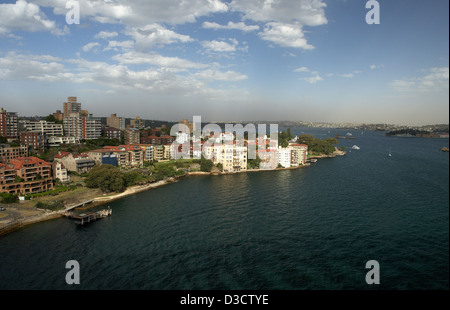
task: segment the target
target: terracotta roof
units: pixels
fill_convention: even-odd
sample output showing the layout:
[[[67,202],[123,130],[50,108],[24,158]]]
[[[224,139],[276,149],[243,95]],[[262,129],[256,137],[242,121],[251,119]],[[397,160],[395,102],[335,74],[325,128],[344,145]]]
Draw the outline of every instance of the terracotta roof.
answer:
[[[51,164],[45,161],[35,157],[29,156],[31,157],[20,157],[13,159],[8,163],[12,165],[13,165],[14,169],[19,170],[17,169],[21,169],[24,165],[28,164],[32,164],[38,166],[51,166]]]
[[[54,156],[54,158],[63,158],[69,155],[70,153],[71,152],[67,152],[59,151],[57,155]]]
[[[290,143],[289,146],[301,146],[308,147],[308,145],[304,144]]]

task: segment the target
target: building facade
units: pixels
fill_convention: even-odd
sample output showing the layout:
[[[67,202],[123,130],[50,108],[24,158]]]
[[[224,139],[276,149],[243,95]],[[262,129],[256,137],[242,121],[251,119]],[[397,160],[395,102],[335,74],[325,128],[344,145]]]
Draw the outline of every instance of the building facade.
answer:
[[[0,145],[0,162],[6,163],[13,159],[20,157],[27,157],[28,155],[28,146],[11,147],[8,145]]]
[[[0,136],[2,136],[11,139],[17,139],[19,135],[19,133],[18,116],[16,112],[8,112],[2,108],[0,108]]]
[[[63,112],[65,117],[71,115],[69,114],[75,113],[77,114],[81,112],[81,103],[77,102],[77,97],[68,97],[68,101],[63,103]]]
[[[35,157],[19,157],[6,164],[0,164],[0,192],[22,195],[44,192],[53,189],[52,166],[51,164]]]
[[[111,114],[111,116],[107,118],[107,126],[115,128],[121,130],[125,130],[125,119],[122,117],[118,117],[117,114]]]

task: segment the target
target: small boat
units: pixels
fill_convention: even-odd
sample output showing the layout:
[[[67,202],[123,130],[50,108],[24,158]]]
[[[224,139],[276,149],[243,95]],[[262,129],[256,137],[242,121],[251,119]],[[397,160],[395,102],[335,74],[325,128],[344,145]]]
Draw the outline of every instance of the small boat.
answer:
[[[315,158],[309,160],[313,163],[317,162],[317,159],[313,159]]]
[[[351,136],[353,135],[349,132],[345,135],[350,136]]]
[[[391,149],[392,148],[389,148],[389,152],[388,156],[391,157],[392,156]]]
[[[358,145],[354,145],[353,144],[352,149],[359,150],[360,150],[360,147],[356,146]]]

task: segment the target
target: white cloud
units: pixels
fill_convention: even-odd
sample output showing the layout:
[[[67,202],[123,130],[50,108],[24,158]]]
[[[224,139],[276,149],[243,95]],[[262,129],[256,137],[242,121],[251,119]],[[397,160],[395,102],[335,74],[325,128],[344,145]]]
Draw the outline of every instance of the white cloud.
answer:
[[[104,49],[104,51],[113,50],[117,51],[122,50],[129,50],[133,48],[134,46],[134,41],[130,40],[124,41],[117,41],[113,40],[108,42],[108,46]]]
[[[257,25],[247,25],[243,22],[233,23],[235,22],[229,21],[227,25],[221,25],[217,23],[213,22],[204,22],[202,25],[203,28],[208,29],[213,29],[217,30],[219,29],[236,30],[240,30],[245,32],[256,31],[254,30],[259,30],[261,28]]]
[[[232,71],[220,72],[220,71],[208,69],[200,72],[196,74],[194,74],[194,76],[199,78],[204,79],[211,81],[211,80],[228,81],[241,81],[247,79],[248,77],[238,72]]]
[[[60,59],[49,55],[21,55],[14,52],[11,52],[0,58],[0,79],[11,80],[24,79],[38,80],[47,77],[55,76],[56,74],[64,72],[64,66],[60,63]]]
[[[194,40],[187,35],[181,35],[158,24],[150,24],[143,27],[130,27],[125,30],[125,33],[130,36],[134,39],[136,43],[136,47],[140,50],[146,50],[151,48],[156,45],[162,45],[171,44],[179,42],[184,43],[193,41]]]
[[[368,67],[373,70],[375,69],[379,69],[385,66],[383,64],[379,65],[373,64]]]
[[[449,88],[449,67],[443,67],[439,68],[435,67],[425,71],[427,73],[421,77],[404,80],[396,80],[392,81],[390,85],[397,91],[402,92],[434,92],[448,90]]]
[[[288,24],[276,22],[270,22],[265,25],[263,31],[258,34],[264,40],[272,42],[276,44],[284,47],[288,47],[299,48],[309,50],[314,49],[313,45],[308,44],[305,38],[300,24]]]
[[[306,67],[302,67],[295,69],[294,72],[309,72],[309,69]]]
[[[307,78],[303,78],[301,79],[311,84],[314,84],[320,81],[323,81],[323,77],[322,79],[319,75],[317,75]]]
[[[110,32],[104,31],[100,31],[99,33],[95,35],[95,38],[106,39],[112,38],[118,36],[118,33],[116,32]]]
[[[310,50],[314,48],[312,45],[308,44],[303,32],[303,26],[317,26],[326,24],[327,22],[324,9],[327,5],[320,0],[267,0],[263,1],[257,0],[233,0],[230,4],[231,10],[243,13],[244,20],[251,20],[266,23],[263,30],[258,35],[263,39],[284,47],[290,47]]]
[[[41,10],[39,6],[33,3],[29,3],[24,0],[18,0],[13,4],[0,4],[0,35],[8,35],[15,31],[25,31],[29,32],[48,31],[55,35],[63,35],[68,33],[68,29],[67,26],[61,29],[57,27],[55,21],[49,20],[45,14]]]
[[[91,50],[96,47],[100,46],[101,45],[97,42],[91,42],[87,44],[82,47],[82,50],[85,52],[87,52]]]
[[[233,0],[230,5],[232,10],[242,12],[244,13],[244,18],[247,19],[264,22],[275,21],[286,23],[293,23],[297,22],[302,25],[311,26],[315,26],[322,25],[327,23],[324,10],[326,4],[320,0],[267,0],[263,1],[257,0]]]
[[[351,78],[358,74],[359,74],[363,71],[357,70],[355,70],[350,73],[340,74],[339,76],[346,78]]]
[[[124,58],[115,57],[119,64],[111,64],[99,61],[91,61],[81,58],[64,60],[48,55],[22,55],[14,53],[10,53],[0,58],[0,79],[9,80],[35,80],[47,82],[88,84],[106,86],[108,91],[113,90],[140,90],[161,95],[197,96],[202,99],[209,98],[227,98],[231,95],[236,96],[240,91],[241,97],[245,90],[212,88],[207,83],[217,81],[231,82],[245,80],[247,76],[235,71],[222,72],[213,68],[216,64],[208,65],[200,65],[176,58],[165,57],[153,54],[153,61],[144,62],[147,54],[137,54],[140,64],[153,63],[154,66],[137,70],[130,69],[127,65],[127,61],[120,62],[119,60],[133,60],[133,52],[123,54],[129,56]],[[177,74],[177,70],[170,70],[177,67],[186,69],[194,70],[188,74]],[[200,68],[208,68],[202,71],[196,71]]]
[[[236,45],[238,45],[234,42],[232,42],[232,44],[222,41],[218,41],[215,40],[211,41],[206,41],[202,42],[202,46],[209,52],[232,52],[236,51]]]
[[[147,64],[154,65],[160,67],[164,70],[167,70],[175,72],[180,71],[186,71],[190,69],[203,69],[209,66],[208,65],[194,62],[176,57],[168,57],[160,55],[156,53],[145,53],[132,51],[122,54],[114,55],[113,60],[117,61],[121,64]]]
[[[189,22],[195,22],[197,18],[214,13],[224,12],[228,11],[228,5],[218,0],[191,0],[187,1],[171,0],[145,0],[123,1],[123,5],[118,1],[114,0],[94,1],[90,0],[78,0],[81,10],[81,19],[88,19],[103,23],[122,23],[129,26],[140,27],[154,23],[183,24]],[[34,0],[40,5],[54,8],[54,14],[64,15],[68,12],[65,6],[67,0]]]

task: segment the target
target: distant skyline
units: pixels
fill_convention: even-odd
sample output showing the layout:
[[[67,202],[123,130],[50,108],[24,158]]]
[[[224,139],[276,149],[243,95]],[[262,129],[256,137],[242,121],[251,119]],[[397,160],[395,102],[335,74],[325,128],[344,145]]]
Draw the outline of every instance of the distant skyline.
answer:
[[[145,0],[125,1],[115,0],[93,1],[39,0],[0,1],[0,107],[23,116],[47,115],[61,109],[68,96],[76,96],[84,109],[96,116],[106,117],[113,113],[123,117],[175,121],[201,114],[203,121],[255,121],[259,120],[370,123],[386,123],[404,125],[449,124],[449,0],[380,0],[380,25],[368,25],[365,19],[368,11],[365,0]],[[80,21],[79,25],[66,23],[67,3],[79,3]]]

